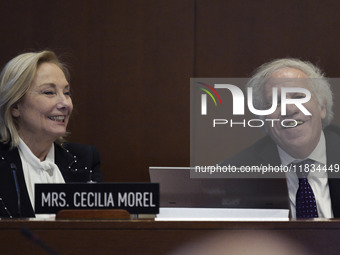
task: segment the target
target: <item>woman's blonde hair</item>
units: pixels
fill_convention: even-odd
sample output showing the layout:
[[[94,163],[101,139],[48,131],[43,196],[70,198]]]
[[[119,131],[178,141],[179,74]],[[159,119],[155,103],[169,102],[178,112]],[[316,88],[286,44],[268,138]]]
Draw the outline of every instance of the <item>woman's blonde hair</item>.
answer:
[[[29,89],[36,74],[39,65],[46,62],[53,63],[57,65],[64,73],[69,83],[69,73],[66,67],[58,58],[54,52],[50,51],[42,51],[40,52],[30,52],[19,55],[8,62],[0,73],[0,142],[5,143],[11,143],[11,148],[15,147],[19,144],[18,126],[16,120],[11,113],[11,108],[26,94]],[[63,141],[63,137],[59,137],[56,141],[60,143]]]

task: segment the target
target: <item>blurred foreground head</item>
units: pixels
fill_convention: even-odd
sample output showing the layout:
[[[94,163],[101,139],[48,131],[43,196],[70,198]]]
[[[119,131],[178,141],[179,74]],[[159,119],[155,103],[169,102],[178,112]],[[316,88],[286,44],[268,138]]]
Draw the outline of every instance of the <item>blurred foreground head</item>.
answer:
[[[314,255],[303,247],[292,240],[277,234],[269,232],[254,231],[244,232],[245,231],[240,232],[236,231],[232,233],[221,231],[207,237],[188,244],[176,250],[169,255],[248,255]]]

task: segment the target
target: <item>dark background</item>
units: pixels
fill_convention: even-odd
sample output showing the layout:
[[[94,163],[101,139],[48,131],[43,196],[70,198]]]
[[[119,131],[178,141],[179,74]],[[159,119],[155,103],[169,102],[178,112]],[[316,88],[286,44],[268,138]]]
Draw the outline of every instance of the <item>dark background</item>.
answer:
[[[340,2],[335,0],[276,0],[129,0],[70,0],[48,1],[44,0],[26,1],[0,0],[0,63],[1,67],[17,54],[32,50],[52,49],[71,66],[73,96],[75,111],[69,127],[72,134],[67,140],[96,145],[100,152],[102,161],[102,170],[106,181],[148,181],[148,166],[190,166],[190,77],[249,77],[254,69],[265,62],[279,57],[296,57],[308,60],[320,66],[329,77],[340,77],[340,53],[339,49],[340,29]],[[229,141],[230,146],[236,146],[243,137],[235,137],[235,142]]]

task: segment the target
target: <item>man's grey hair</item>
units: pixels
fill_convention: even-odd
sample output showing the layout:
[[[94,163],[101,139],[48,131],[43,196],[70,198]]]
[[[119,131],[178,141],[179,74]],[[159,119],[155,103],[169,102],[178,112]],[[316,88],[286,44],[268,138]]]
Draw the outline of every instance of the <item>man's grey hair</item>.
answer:
[[[333,104],[333,97],[330,83],[321,70],[310,62],[297,59],[293,58],[285,58],[281,59],[278,59],[264,64],[257,69],[247,84],[247,87],[253,88],[253,103],[255,108],[260,109],[264,107],[263,100],[264,85],[268,82],[274,72],[280,69],[287,68],[292,68],[297,69],[303,72],[310,79],[311,91],[316,97],[320,106],[324,106],[326,109],[326,116],[322,122],[324,128],[330,124],[333,119],[334,115],[332,108]]]

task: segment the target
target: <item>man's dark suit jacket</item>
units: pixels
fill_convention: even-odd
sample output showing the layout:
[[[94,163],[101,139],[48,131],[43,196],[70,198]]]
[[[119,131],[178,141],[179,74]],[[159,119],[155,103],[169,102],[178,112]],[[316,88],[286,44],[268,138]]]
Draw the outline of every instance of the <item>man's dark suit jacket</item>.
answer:
[[[274,142],[268,135],[257,142],[233,157],[221,162],[221,166],[226,166],[230,165],[235,166],[253,166],[268,165],[277,166],[281,165],[281,161],[279,155],[276,144]],[[326,142],[327,166],[333,166],[340,163],[340,128],[335,126],[328,126],[324,131]],[[335,218],[340,218],[340,172],[332,172],[328,171],[329,181],[328,179],[329,184],[331,200],[333,212]]]
[[[0,217],[36,217],[30,201],[24,177],[21,159],[17,148],[10,150],[9,145],[0,143]],[[88,145],[84,145],[72,143],[64,143],[62,146],[55,144],[55,162],[58,166],[66,183],[71,182],[88,182],[91,177],[93,181],[102,181],[102,176],[100,170],[100,161],[99,154],[95,147]],[[21,212],[19,215],[18,206],[18,198],[15,186],[14,177],[10,165],[12,163],[14,163],[17,169],[17,179],[19,184],[21,207]],[[90,169],[92,169],[92,174],[90,175]]]

